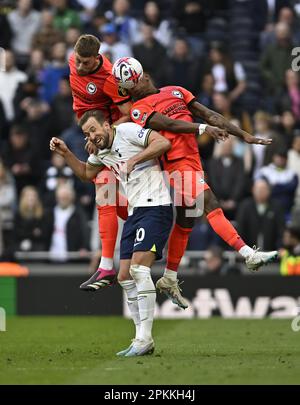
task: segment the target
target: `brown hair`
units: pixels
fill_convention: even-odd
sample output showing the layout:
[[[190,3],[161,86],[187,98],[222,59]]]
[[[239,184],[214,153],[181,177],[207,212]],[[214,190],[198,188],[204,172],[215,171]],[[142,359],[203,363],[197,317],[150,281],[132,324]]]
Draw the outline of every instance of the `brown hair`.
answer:
[[[90,110],[86,112],[85,112],[78,122],[78,125],[81,127],[87,122],[89,118],[93,117],[94,118],[102,125],[105,120],[106,122],[106,120],[103,114],[100,110]]]
[[[100,46],[101,44],[98,38],[93,35],[85,34],[86,35],[81,35],[78,39],[73,50],[77,53],[82,57],[86,57],[97,56],[99,53]]]

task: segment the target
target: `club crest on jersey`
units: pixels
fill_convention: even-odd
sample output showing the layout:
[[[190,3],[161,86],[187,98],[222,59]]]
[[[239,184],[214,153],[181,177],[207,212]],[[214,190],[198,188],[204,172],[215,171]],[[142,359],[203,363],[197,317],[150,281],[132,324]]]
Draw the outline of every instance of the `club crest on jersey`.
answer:
[[[86,87],[87,92],[90,94],[95,94],[97,90],[97,88],[95,84],[96,83],[90,82],[89,82]]]
[[[135,108],[132,112],[132,114],[133,118],[137,120],[137,118],[138,120],[141,114],[140,110],[136,109]]]
[[[179,98],[183,98],[183,94],[178,90],[173,90],[172,93],[172,95]]]

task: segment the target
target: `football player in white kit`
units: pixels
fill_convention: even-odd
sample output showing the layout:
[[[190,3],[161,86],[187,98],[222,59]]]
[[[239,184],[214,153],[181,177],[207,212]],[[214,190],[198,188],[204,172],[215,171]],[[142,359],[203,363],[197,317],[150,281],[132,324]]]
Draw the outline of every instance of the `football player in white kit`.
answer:
[[[79,122],[86,138],[94,144],[98,149],[97,155],[90,155],[87,162],[80,162],[67,147],[63,141],[57,138],[52,138],[50,142],[50,149],[62,155],[77,176],[83,181],[92,180],[104,165],[112,170],[122,186],[128,200],[128,218],[124,225],[120,248],[120,268],[117,280],[125,292],[130,312],[136,328],[136,334],[130,346],[116,355],[129,357],[153,353],[154,349],[154,342],[152,336],[152,328],[156,296],[156,290],[150,272],[153,262],[161,258],[163,249],[168,239],[173,223],[173,212],[170,194],[163,177],[157,158],[170,149],[171,145],[169,141],[158,133],[150,129],[145,129],[138,125],[130,122],[111,127],[99,110],[93,110],[85,113]]]

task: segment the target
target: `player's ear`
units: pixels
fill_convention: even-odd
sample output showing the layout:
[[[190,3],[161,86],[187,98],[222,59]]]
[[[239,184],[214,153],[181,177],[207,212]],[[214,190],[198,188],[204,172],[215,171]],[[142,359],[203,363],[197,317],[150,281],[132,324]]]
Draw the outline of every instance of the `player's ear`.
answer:
[[[110,125],[108,121],[104,121],[103,124],[103,128],[106,130],[110,129]]]

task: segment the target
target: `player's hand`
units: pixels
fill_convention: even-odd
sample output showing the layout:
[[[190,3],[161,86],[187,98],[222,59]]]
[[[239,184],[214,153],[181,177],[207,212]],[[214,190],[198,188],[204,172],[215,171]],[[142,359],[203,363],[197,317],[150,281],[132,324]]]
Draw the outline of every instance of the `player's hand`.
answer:
[[[209,135],[218,142],[221,141],[225,141],[228,137],[229,135],[227,131],[223,129],[221,129],[217,127],[208,125],[205,130],[205,133]]]
[[[269,145],[272,144],[273,140],[269,138],[270,139],[265,139],[256,137],[249,134],[248,134],[244,136],[244,141],[249,144]]]
[[[65,143],[65,142],[58,138],[54,137],[50,140],[50,150],[55,152],[64,157],[65,155],[69,150]]]
[[[90,154],[88,155],[95,154],[95,156],[98,152],[98,149],[97,148],[91,141],[87,141],[86,145],[85,146],[85,150]]]
[[[135,162],[131,159],[128,160],[128,161],[123,164],[120,168],[120,176],[122,180],[128,181],[128,178],[130,174],[133,170],[135,166]]]

